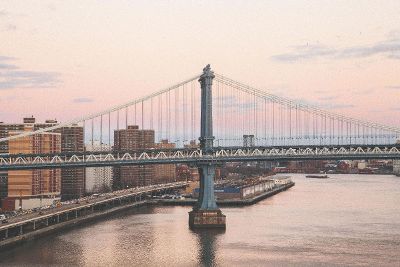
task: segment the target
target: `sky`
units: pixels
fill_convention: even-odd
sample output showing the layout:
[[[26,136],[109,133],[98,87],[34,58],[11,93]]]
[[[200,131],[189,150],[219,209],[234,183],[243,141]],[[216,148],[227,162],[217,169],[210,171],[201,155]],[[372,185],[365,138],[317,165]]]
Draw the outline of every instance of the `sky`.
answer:
[[[208,62],[215,72],[277,95],[317,105],[335,112],[358,118],[400,127],[400,1],[369,1],[365,0],[349,1],[235,1],[121,1],[94,1],[0,0],[0,122],[20,122],[22,117],[33,115],[42,121],[49,118],[55,118],[63,122],[108,108],[150,94],[198,74]]]

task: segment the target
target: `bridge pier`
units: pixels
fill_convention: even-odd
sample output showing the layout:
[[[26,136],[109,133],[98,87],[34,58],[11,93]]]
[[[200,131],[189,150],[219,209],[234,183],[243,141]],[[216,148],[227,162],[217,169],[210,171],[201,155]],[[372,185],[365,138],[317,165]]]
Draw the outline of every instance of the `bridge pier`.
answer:
[[[205,164],[200,166],[199,165],[200,183],[200,190],[199,199],[197,204],[189,214],[189,227],[193,229],[202,228],[226,228],[226,216],[222,214],[221,210],[217,206],[215,199],[214,190],[214,186],[215,166],[212,164]]]
[[[226,228],[226,217],[217,206],[215,199],[214,188],[215,164],[212,160],[207,161],[207,156],[212,157],[213,149],[213,142],[214,138],[213,134],[212,115],[212,81],[215,76],[209,65],[208,65],[203,69],[203,73],[200,77],[199,81],[201,85],[201,126],[200,147],[203,151],[205,161],[197,163],[199,169],[200,179],[200,187],[199,198],[197,203],[193,210],[189,212],[189,226],[191,229],[206,228]]]

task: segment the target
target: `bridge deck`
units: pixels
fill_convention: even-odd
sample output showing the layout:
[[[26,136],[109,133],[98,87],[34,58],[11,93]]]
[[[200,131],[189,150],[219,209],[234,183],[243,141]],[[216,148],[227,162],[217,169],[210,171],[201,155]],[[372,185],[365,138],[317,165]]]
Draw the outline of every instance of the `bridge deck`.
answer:
[[[151,186],[135,189],[123,190],[103,196],[96,198],[86,200],[88,201],[83,201],[78,204],[73,203],[64,205],[60,207],[46,210],[42,210],[42,215],[39,214],[39,211],[23,215],[10,218],[7,223],[0,226],[0,232],[4,231],[4,230],[32,223],[35,221],[39,221],[54,217],[54,216],[65,215],[65,214],[92,208],[115,201],[118,201],[125,198],[133,197],[142,195],[163,190],[172,189],[182,187],[187,185],[187,182],[179,182],[158,186]]]

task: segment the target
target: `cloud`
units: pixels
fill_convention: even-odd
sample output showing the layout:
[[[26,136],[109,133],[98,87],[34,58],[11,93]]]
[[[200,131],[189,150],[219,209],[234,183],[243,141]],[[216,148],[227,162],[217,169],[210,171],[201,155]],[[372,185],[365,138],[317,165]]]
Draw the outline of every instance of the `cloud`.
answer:
[[[327,101],[334,100],[340,98],[337,96],[326,96],[322,97],[317,98],[322,101]]]
[[[304,60],[325,56],[331,56],[335,54],[336,50],[325,46],[319,45],[310,45],[306,44],[308,45],[294,47],[295,51],[288,53],[272,56],[272,59],[277,61],[288,62],[292,62],[300,60]]]
[[[328,103],[330,104],[321,105],[323,108],[328,109],[346,109],[353,108],[356,106],[352,104],[342,104]]]
[[[17,69],[18,68],[17,66],[12,64],[2,63],[0,61],[0,71],[4,69],[9,70]]]
[[[400,37],[393,35],[393,37],[388,39],[384,41],[373,44],[362,46],[357,46],[342,48],[335,48],[323,45],[306,45],[293,47],[293,51],[286,53],[272,56],[271,58],[276,61],[285,62],[292,62],[315,59],[322,58],[336,59],[355,58],[362,58],[369,57],[377,55],[382,55],[388,58],[393,59],[400,59]]]
[[[325,90],[315,90],[314,93],[317,94],[325,94],[329,91]]]
[[[80,97],[82,98],[76,98],[71,101],[74,103],[89,103],[94,101],[94,99],[85,97]]]
[[[390,89],[399,90],[400,88],[400,86],[387,86],[384,88]]]
[[[53,4],[48,4],[46,7],[48,10],[53,11],[53,12],[57,10],[56,6]]]
[[[391,59],[397,59],[395,60],[400,59],[400,53],[397,52],[396,54],[392,54],[387,57]]]
[[[254,102],[252,101],[246,101],[240,100],[235,96],[220,96],[219,98],[217,97],[213,100],[216,106],[219,107],[234,109],[234,110],[241,109],[249,109],[254,108]]]
[[[16,60],[16,58],[7,56],[1,56],[0,54],[0,62],[3,61],[9,61]]]
[[[12,89],[17,88],[47,88],[54,87],[61,82],[59,78],[60,74],[55,72],[45,72],[24,70],[20,69],[17,65],[10,63],[10,61],[16,61],[16,58],[5,56],[0,56],[0,90]]]
[[[357,90],[357,89],[350,90],[353,95],[367,95],[372,93],[376,90],[372,88],[368,88],[370,89]]]
[[[13,24],[9,24],[6,26],[6,30],[9,31],[16,31],[17,30],[17,26]]]

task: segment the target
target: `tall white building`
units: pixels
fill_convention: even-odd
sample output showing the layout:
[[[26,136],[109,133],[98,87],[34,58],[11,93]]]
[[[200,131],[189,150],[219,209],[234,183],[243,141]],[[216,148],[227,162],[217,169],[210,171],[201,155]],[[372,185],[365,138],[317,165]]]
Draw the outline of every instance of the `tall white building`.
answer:
[[[400,160],[394,160],[393,163],[393,170],[394,174],[399,175],[400,177]],[[398,140],[397,143],[400,144],[400,140]]]
[[[394,174],[399,175],[400,175],[400,160],[394,160],[393,163],[393,170]]]
[[[107,192],[112,190],[113,175],[112,167],[90,167],[86,169],[86,193],[96,193]],[[95,152],[98,151],[111,151],[111,147],[105,143],[101,145],[99,141],[94,141],[92,146],[92,143],[86,145],[86,151],[90,152],[91,151]]]

